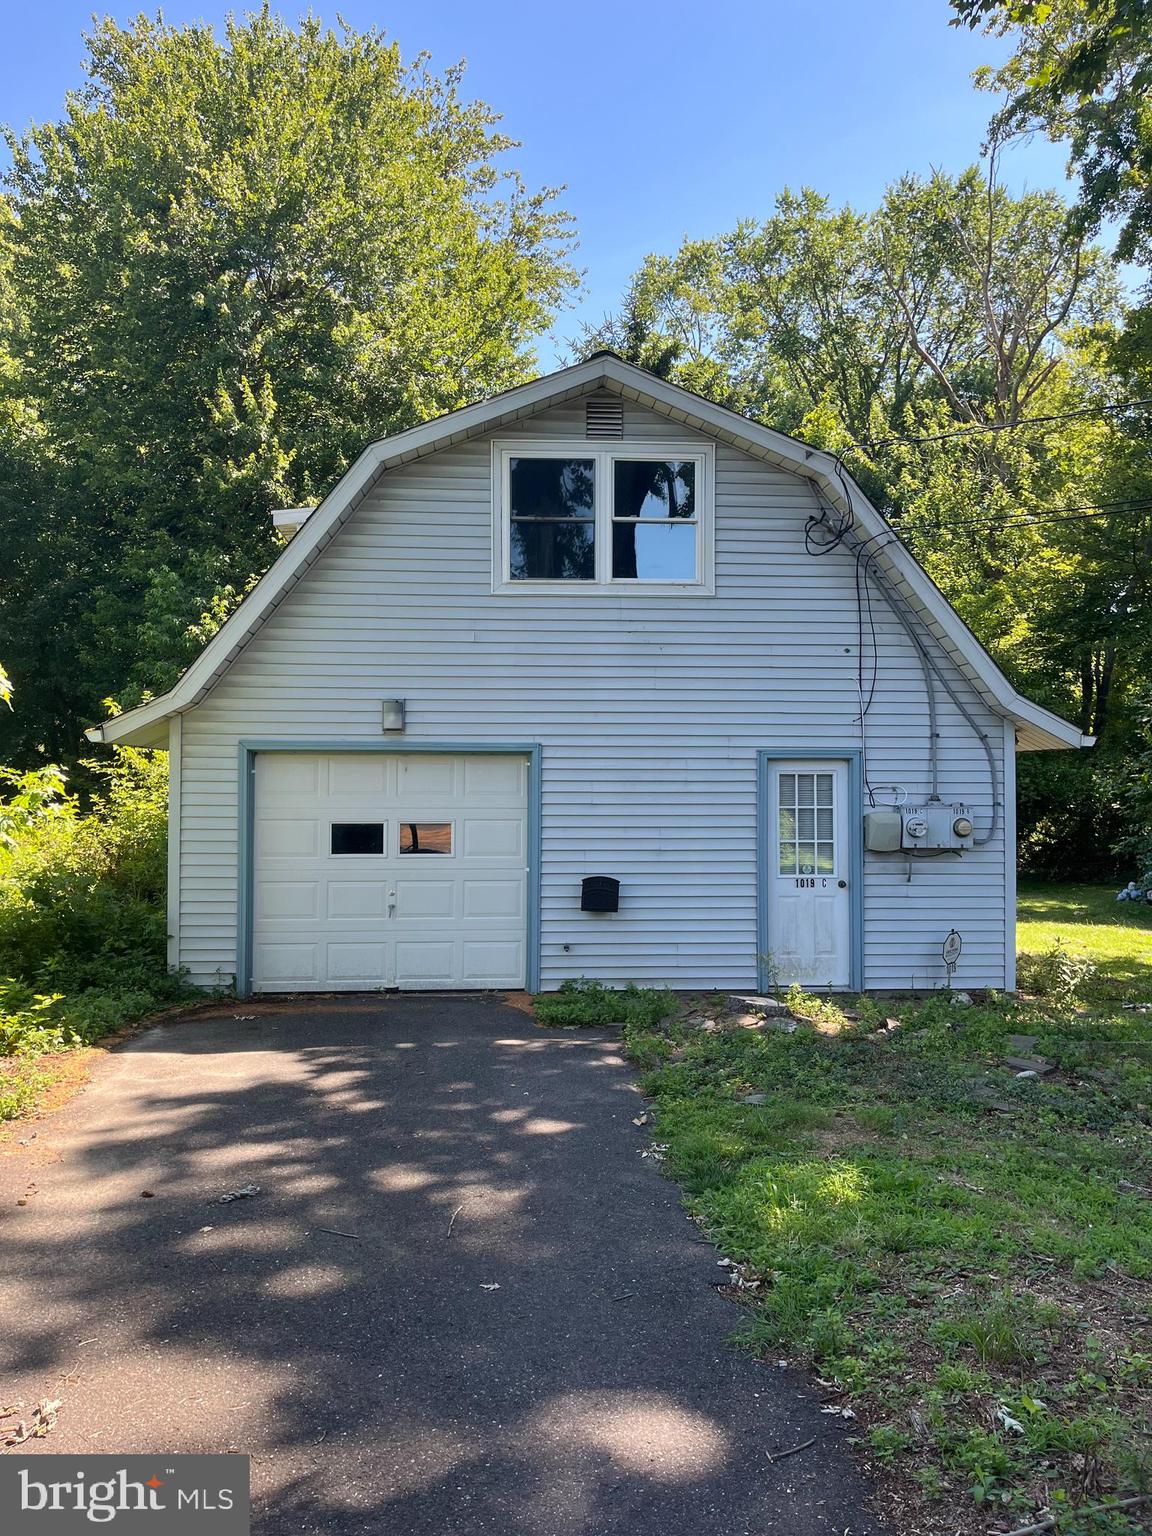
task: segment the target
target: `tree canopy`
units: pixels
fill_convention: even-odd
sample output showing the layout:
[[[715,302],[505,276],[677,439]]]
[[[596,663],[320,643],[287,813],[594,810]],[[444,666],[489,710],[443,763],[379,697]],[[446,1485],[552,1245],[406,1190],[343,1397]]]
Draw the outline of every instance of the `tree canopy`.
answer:
[[[577,281],[568,258],[570,228],[550,189],[529,191],[506,162],[512,148],[490,107],[463,99],[459,68],[436,76],[422,57],[408,64],[381,33],[327,29],[312,17],[291,28],[266,8],[215,33],[206,26],[175,27],[141,17],[125,28],[104,20],[88,36],[87,84],[69,95],[62,119],[8,137],[13,160],[0,222],[0,500],[8,557],[0,582],[5,661],[20,688],[21,710],[0,722],[5,758],[74,752],[76,728],[111,691],[127,701],[168,685],[195,648],[201,614],[217,620],[274,552],[268,509],[314,502],[366,442],[519,382],[535,372],[532,346]]]
[[[992,127],[999,134],[1040,129],[1069,145],[1072,164],[1081,176],[1080,216],[1093,229],[1106,218],[1123,220],[1117,247],[1120,258],[1148,265],[1152,244],[1152,0],[951,0],[956,24],[1014,37],[1015,51],[1005,66],[978,71],[977,82],[1007,98]]]
[[[1010,195],[998,179],[996,154],[958,176],[901,177],[875,211],[835,207],[812,189],[782,193],[767,218],[744,220],[731,231],[644,261],[618,313],[584,340],[588,348],[605,344],[685,385],[841,455],[998,662],[1023,690],[1105,739],[1105,772],[1070,762],[1023,768],[1025,796],[1038,778],[1032,820],[1044,852],[1108,867],[1111,845],[1124,834],[1112,773],[1139,728],[1140,690],[1152,667],[1152,480],[1139,413],[1123,408],[1138,381],[1116,363],[1124,314],[1113,265],[1053,191]]]

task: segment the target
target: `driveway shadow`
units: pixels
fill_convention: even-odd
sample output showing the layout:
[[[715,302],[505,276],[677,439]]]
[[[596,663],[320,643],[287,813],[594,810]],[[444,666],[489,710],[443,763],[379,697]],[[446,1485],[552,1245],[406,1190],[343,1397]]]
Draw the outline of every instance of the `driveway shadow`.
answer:
[[[238,1451],[252,1454],[256,1533],[497,1533],[501,1536],[658,1536],[697,1531],[866,1534],[879,1528],[863,1507],[867,1492],[841,1439],[800,1378],[754,1361],[727,1342],[739,1314],[713,1288],[721,1272],[631,1123],[642,1104],[611,1035],[544,1033],[522,1014],[488,997],[413,997],[291,1004],[257,1003],[159,1027],[110,1057],[82,1098],[39,1126],[36,1142],[0,1165],[5,1194],[0,1241],[0,1399],[62,1397],[58,1429],[32,1451]],[[813,1437],[813,1447],[775,1466],[769,1454]],[[260,1192],[222,1205],[220,1195],[251,1185]],[[31,1182],[26,1208],[12,1201]]]

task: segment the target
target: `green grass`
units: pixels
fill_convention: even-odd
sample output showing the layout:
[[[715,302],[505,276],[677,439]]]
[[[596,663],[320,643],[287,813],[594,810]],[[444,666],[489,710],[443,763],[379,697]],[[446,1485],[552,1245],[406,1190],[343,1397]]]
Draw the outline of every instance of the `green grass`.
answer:
[[[1089,998],[1095,993],[1100,1000],[1124,1000],[1130,992],[1133,998],[1152,999],[1152,905],[1115,901],[1115,886],[1049,885],[1022,883],[1019,889],[1017,947],[1023,954],[1042,954],[1061,941],[1071,953],[1092,958],[1101,970],[1094,987],[1087,988]]]
[[[860,998],[857,1019],[838,1022],[809,1007],[811,1025],[791,1035],[730,1020],[714,1032],[695,1028],[687,1008],[669,1020],[663,1002],[625,1024],[625,1039],[656,1107],[653,1130],[698,1222],[721,1251],[744,1267],[745,1342],[760,1353],[807,1359],[857,1410],[860,1447],[961,1530],[1009,1529],[1050,1506],[1062,1508],[1058,1536],[1112,1536],[1147,1528],[1146,1511],[1085,1513],[1092,1505],[1152,1489],[1152,1110],[1152,1016],[1119,1005],[1150,998],[1152,912],[1115,905],[1112,892],[1088,887],[1027,887],[1021,898],[1021,947],[1041,955],[1057,942],[1099,968],[1079,983],[1084,997],[990,998],[960,1009],[943,997],[895,1005]],[[1020,1079],[1002,1063],[1015,1034],[1036,1036],[1035,1050],[1059,1066],[1052,1076]]]

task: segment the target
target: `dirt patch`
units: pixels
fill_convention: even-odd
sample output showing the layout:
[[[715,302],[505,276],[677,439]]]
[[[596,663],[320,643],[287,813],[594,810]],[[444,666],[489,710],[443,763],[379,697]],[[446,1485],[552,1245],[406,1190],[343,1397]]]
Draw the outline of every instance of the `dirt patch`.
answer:
[[[517,991],[501,994],[500,1000],[507,1006],[525,1014],[537,1023],[532,1000],[532,995],[525,991]]]

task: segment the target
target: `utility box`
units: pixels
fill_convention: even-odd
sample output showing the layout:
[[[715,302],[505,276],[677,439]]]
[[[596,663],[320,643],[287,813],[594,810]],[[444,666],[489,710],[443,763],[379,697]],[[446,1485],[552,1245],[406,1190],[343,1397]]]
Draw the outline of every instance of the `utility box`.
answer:
[[[974,845],[974,825],[971,812],[964,803],[947,804],[931,800],[919,806],[902,808],[899,814],[902,819],[901,848],[907,850],[949,851],[970,848]]]
[[[869,810],[864,817],[864,842],[866,850],[874,852],[898,852],[902,845],[903,822],[900,810],[896,809]]]

